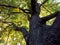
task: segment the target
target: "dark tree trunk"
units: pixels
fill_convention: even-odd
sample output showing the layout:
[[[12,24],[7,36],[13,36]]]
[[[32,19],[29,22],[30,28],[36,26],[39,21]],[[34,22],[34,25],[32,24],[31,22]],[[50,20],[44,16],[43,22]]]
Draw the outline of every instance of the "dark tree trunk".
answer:
[[[35,6],[37,6],[37,0],[31,0],[31,11],[32,11],[32,14],[31,14],[31,19],[30,19],[30,31],[29,31],[30,33],[29,33],[30,35],[29,35],[29,45],[41,45],[41,41],[40,40],[43,39],[41,37],[39,38],[40,35],[39,33],[41,33],[42,34],[42,27],[39,27],[43,25],[40,25],[40,22],[39,21],[41,21],[39,17],[40,8]],[[39,9],[39,12],[36,9]],[[40,39],[40,40],[39,40]]]
[[[41,45],[42,37],[43,34],[42,33],[43,29],[42,31],[42,24],[40,24],[39,19],[40,19],[39,16],[38,16],[34,14],[31,18],[30,23],[30,33],[29,38],[30,36],[29,41],[29,45]],[[41,37],[40,38],[40,36],[41,36]]]

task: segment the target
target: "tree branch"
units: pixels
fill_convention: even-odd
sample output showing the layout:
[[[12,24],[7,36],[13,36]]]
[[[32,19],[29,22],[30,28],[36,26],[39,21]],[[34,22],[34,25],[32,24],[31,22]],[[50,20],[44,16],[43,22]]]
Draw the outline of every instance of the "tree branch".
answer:
[[[28,43],[29,36],[29,32],[23,27],[19,27],[14,24],[13,22],[9,22],[3,21],[3,23],[8,23],[10,25],[5,28],[5,29],[10,26],[13,25],[13,28],[16,30],[14,31],[18,31],[22,32],[26,42]]]
[[[22,9],[22,8],[9,5],[4,4],[0,4],[0,6],[5,7],[13,8],[17,8],[21,10],[25,13],[30,13],[30,10],[28,9]]]
[[[10,26],[13,25],[13,28],[17,31],[21,31],[25,37],[28,33],[28,32],[24,27],[20,27],[16,26],[13,22],[9,22],[3,21],[3,23],[8,23]]]
[[[52,29],[55,29],[60,30],[60,12],[58,12],[58,13],[54,22],[53,21]]]
[[[42,6],[47,12],[51,13],[46,7]]]
[[[14,23],[12,24],[15,30],[15,31],[19,31],[22,32],[26,42],[26,44],[30,44],[28,42],[29,38],[29,34],[27,30],[23,27],[20,27],[16,26]]]
[[[28,34],[28,31],[23,27],[19,27],[17,26],[13,23],[12,22],[13,28],[14,26],[15,31],[21,31],[23,34],[25,38]]]
[[[36,12],[36,8],[37,0],[31,0],[31,10],[32,14],[35,14]]]
[[[60,11],[58,11],[54,13],[49,15],[50,16],[48,16],[41,18],[43,23],[47,23],[45,22],[57,16],[58,14],[59,12],[60,14]]]
[[[45,4],[48,0],[44,0],[42,4],[40,4],[40,7]]]

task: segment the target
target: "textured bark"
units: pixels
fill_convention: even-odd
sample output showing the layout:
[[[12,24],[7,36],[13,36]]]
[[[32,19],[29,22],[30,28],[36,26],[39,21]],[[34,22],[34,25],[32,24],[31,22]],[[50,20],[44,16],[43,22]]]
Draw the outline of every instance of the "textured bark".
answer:
[[[39,16],[36,15],[34,15],[31,17],[31,20],[30,20],[30,34],[29,37],[31,37],[29,38],[29,45],[41,45],[41,39],[42,39],[42,36],[41,35],[42,34],[42,24],[40,24],[39,19],[40,19]],[[41,34],[38,33],[41,33]],[[41,36],[41,37],[40,36]]]

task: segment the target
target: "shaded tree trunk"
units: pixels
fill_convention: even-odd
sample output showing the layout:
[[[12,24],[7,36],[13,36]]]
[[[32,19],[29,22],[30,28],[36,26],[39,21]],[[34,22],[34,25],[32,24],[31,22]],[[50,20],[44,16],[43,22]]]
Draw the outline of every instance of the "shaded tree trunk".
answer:
[[[40,24],[39,19],[40,19],[39,16],[35,15],[33,15],[30,21],[30,33],[29,38],[30,36],[29,41],[29,45],[41,45],[42,37],[43,34],[42,33],[43,29],[42,31],[42,24]],[[40,38],[40,36],[41,36],[41,37]]]
[[[31,11],[32,11],[32,14],[31,14],[31,19],[30,19],[30,31],[29,32],[30,32],[30,35],[29,35],[29,45],[41,45],[41,39],[43,39],[41,38],[43,36],[39,37],[40,35],[39,33],[41,33],[42,34],[42,25],[40,25],[40,22],[39,21],[42,21],[40,20],[39,13],[40,12],[40,8],[39,5],[38,5],[37,0],[31,0]],[[37,9],[39,9],[38,12]],[[38,7],[37,6],[38,6]],[[40,26],[41,26],[41,27]],[[39,39],[40,39],[40,40]]]

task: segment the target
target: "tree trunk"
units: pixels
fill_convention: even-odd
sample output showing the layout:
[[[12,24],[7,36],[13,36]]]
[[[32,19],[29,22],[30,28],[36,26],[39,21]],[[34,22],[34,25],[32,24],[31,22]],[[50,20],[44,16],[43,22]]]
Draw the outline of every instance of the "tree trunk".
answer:
[[[34,14],[31,18],[30,23],[30,33],[29,38],[30,36],[29,41],[29,45],[42,45],[41,41],[42,43],[42,37],[43,33],[41,32],[43,32],[42,28],[42,24],[40,24],[39,19],[40,19],[39,16],[35,15]],[[41,37],[40,38],[40,36],[41,36]]]

